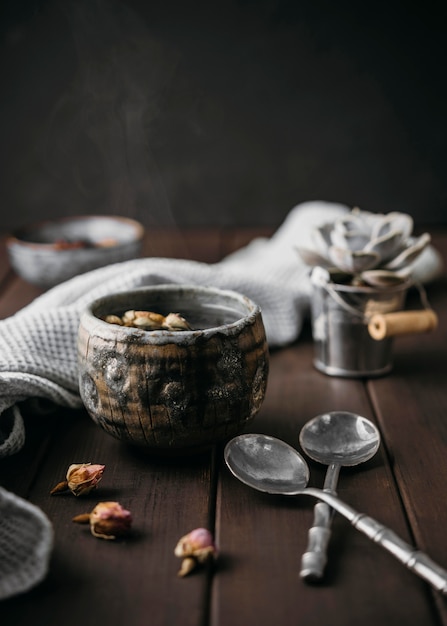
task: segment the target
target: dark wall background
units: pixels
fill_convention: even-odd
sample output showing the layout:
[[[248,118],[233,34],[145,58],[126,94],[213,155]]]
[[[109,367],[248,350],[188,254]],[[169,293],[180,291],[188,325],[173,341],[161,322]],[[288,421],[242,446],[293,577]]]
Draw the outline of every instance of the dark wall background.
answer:
[[[231,0],[216,2],[128,0],[1,0],[0,95],[0,230],[8,230],[32,219],[93,212],[131,215],[150,225],[278,225],[294,205],[306,200],[325,199],[376,211],[406,210],[421,224],[447,224],[447,169],[445,4],[390,2],[381,10],[376,4],[282,0]]]

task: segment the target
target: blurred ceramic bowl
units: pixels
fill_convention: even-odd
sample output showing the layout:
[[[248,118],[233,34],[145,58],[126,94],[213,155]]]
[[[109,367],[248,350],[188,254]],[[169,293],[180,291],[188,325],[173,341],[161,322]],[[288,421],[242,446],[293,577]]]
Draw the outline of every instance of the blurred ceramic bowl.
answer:
[[[42,288],[49,288],[77,275],[109,264],[123,261],[138,257],[141,251],[144,228],[140,223],[132,219],[119,216],[77,216],[45,221],[25,227],[12,234],[7,240],[7,246],[10,262],[17,274],[30,283]]]
[[[176,454],[200,450],[238,434],[254,419],[263,401],[267,383],[269,356],[264,327],[259,306],[239,293],[204,287],[171,284],[146,287],[107,296],[93,302],[81,315],[78,342],[79,385],[81,397],[91,418],[109,434],[120,440],[157,453]],[[177,312],[187,320],[191,330],[146,330],[118,325],[103,320],[108,315],[122,316],[127,310],[148,311],[165,316]]]

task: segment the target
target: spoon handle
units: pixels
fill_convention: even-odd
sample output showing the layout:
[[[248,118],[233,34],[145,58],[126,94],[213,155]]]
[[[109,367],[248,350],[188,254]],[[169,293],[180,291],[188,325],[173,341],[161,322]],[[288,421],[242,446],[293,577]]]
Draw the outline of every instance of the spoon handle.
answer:
[[[300,575],[302,579],[308,582],[319,582],[323,577],[324,571],[327,561],[327,550],[331,534],[331,523],[333,515],[333,511],[327,503],[323,502],[318,502],[314,508],[314,517],[313,524],[308,533],[308,542],[306,551],[302,555]],[[340,469],[340,465],[334,464],[330,464],[327,469],[324,485],[324,491],[336,495],[337,486]]]
[[[443,594],[447,594],[447,571],[440,566],[424,553],[416,549],[404,541],[390,529],[367,515],[360,513],[342,501],[336,496],[319,489],[307,488],[299,492],[305,495],[313,496],[324,502],[346,518],[354,527],[390,553],[411,571],[419,576]]]

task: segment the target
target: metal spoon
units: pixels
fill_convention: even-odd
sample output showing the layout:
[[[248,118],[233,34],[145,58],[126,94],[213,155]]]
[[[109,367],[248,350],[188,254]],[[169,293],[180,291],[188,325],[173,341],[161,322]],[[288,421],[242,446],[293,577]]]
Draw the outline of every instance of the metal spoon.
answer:
[[[357,529],[389,552],[410,570],[432,585],[435,589],[447,595],[447,571],[438,565],[426,555],[405,542],[392,531],[372,518],[357,511],[334,495],[319,489],[307,487],[309,476],[309,469],[303,457],[293,448],[281,440],[263,434],[242,434],[227,442],[224,452],[225,461],[232,474],[245,484],[262,492],[285,495],[308,495],[323,501],[346,518]]]
[[[335,495],[339,473],[341,467],[353,466],[368,461],[377,451],[380,444],[380,434],[374,424],[365,418],[350,412],[338,411],[325,413],[314,418],[305,424],[300,433],[299,439],[301,447],[310,458],[320,463],[328,465],[323,489]],[[331,532],[332,509],[322,501],[314,506],[314,522],[308,536],[308,547],[302,558],[300,576],[311,583],[322,579],[327,560],[327,548]]]

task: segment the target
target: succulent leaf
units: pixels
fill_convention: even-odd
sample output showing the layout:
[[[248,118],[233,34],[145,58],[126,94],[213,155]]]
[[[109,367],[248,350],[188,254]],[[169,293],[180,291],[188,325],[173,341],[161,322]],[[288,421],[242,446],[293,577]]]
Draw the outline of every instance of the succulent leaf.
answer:
[[[405,280],[408,279],[411,272],[411,267],[409,266],[400,271],[391,271],[383,269],[368,270],[362,273],[361,275],[363,282],[372,287],[381,288],[386,288],[396,286]]]
[[[393,270],[397,270],[402,268],[413,262],[417,258],[430,242],[430,235],[426,233],[415,239],[410,239],[410,245],[405,249],[385,266],[388,269]]]
[[[336,247],[343,248],[347,248],[353,251],[357,250],[358,251],[362,250],[368,243],[369,239],[368,235],[357,230],[341,232],[335,228],[331,236],[332,244]]]
[[[333,246],[328,251],[330,260],[332,261],[335,266],[345,272],[352,274],[358,274],[368,269],[375,267],[380,258],[378,254],[373,252],[357,251],[353,251],[346,249]]]
[[[365,284],[376,287],[385,288],[405,281],[410,277],[413,263],[431,241],[428,232],[416,238],[412,237],[413,219],[407,214],[395,211],[387,214],[374,213],[354,208],[351,212],[333,221],[321,225],[312,232],[312,238],[310,248],[296,248],[305,263],[310,266],[319,266],[330,270],[333,278],[337,272],[350,277],[352,284]]]
[[[398,251],[402,249],[404,245],[401,232],[394,230],[382,235],[381,236],[370,240],[364,247],[365,251],[377,253],[382,262],[394,257]]]

